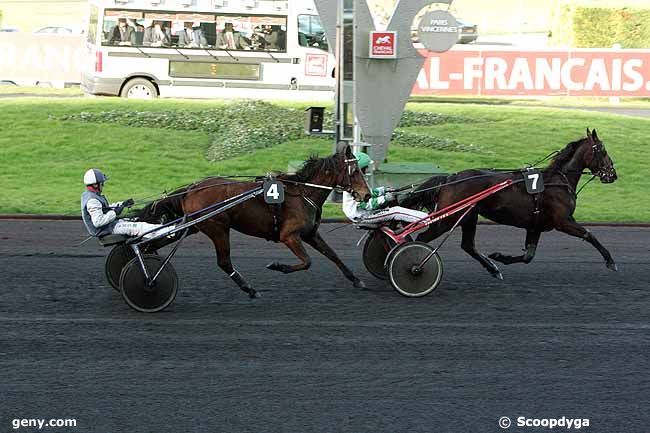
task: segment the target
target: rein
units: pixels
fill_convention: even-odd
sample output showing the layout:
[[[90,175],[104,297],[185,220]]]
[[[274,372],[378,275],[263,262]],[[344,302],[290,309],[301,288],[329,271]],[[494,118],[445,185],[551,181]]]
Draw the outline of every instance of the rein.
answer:
[[[592,175],[592,177],[585,183],[583,185],[575,194],[577,197],[583,189],[597,177],[596,175]]]
[[[270,175],[265,176],[245,175],[213,175],[205,178],[186,187],[184,191],[172,194],[163,193],[162,197],[153,201],[155,207],[157,202],[171,198],[180,196],[184,196],[191,192],[195,192],[221,186],[245,183],[236,181],[217,183],[195,188],[195,186],[202,182],[217,178],[242,178],[251,179],[250,183],[260,183],[263,179],[270,178]],[[356,164],[356,158],[345,160],[348,177],[350,184],[345,188],[341,186],[330,187],[330,186],[279,178],[281,182],[313,188],[331,191],[346,192],[352,192],[352,177],[354,173],[351,162]],[[310,204],[316,207],[312,201]],[[139,200],[145,200],[147,198]]]

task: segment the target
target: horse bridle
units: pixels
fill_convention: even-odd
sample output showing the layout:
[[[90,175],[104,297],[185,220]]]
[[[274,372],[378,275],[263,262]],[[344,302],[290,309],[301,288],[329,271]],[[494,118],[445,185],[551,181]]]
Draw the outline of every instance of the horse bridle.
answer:
[[[337,188],[339,188],[344,191],[354,196],[356,193],[353,188],[353,176],[359,168],[357,164],[359,162],[355,157],[350,159],[345,159],[344,161],[346,165],[345,169],[347,178],[347,185],[337,184]]]
[[[594,142],[592,146],[592,153],[591,158],[588,165],[590,168],[592,175],[601,178],[609,176],[612,177],[614,176],[614,169],[613,165],[609,167],[604,167],[604,161],[603,148],[602,143]],[[593,164],[594,160],[596,160],[597,165],[597,169],[595,172],[591,167]]]

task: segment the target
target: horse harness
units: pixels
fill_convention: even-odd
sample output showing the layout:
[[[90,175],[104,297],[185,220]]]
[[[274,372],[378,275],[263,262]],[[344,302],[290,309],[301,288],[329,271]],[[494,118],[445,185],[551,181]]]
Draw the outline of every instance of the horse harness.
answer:
[[[540,218],[541,212],[541,208],[543,201],[543,193],[535,193],[537,194],[532,194],[534,207],[533,214],[535,219],[534,224],[535,227],[539,227]],[[566,175],[564,172],[558,170],[557,172],[562,176],[566,183],[558,182],[545,183],[545,186],[552,187],[566,187],[567,189],[575,198],[577,195],[574,189],[572,188]]]

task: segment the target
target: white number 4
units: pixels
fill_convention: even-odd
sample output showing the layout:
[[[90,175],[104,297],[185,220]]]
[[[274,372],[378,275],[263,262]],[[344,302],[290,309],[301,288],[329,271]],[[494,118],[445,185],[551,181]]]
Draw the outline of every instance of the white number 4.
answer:
[[[527,178],[532,180],[532,189],[534,190],[538,189],[537,188],[538,181],[540,176],[539,173],[534,173],[536,174],[531,174],[526,177],[529,177]]]
[[[277,200],[280,198],[280,194],[278,190],[278,184],[274,183],[272,184],[271,184],[267,192],[267,196],[273,198],[271,199]]]

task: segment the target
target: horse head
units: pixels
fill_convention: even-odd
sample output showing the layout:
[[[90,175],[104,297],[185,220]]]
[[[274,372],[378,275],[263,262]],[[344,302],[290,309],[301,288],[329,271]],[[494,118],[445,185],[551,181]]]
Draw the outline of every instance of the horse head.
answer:
[[[356,201],[365,201],[371,198],[371,193],[365,175],[359,167],[358,162],[349,145],[344,142],[340,142],[337,146],[336,158],[338,175],[336,181],[337,185],[352,195]]]
[[[613,162],[607,152],[602,142],[599,138],[595,129],[591,133],[587,127],[587,133],[586,142],[589,147],[584,154],[584,162],[586,167],[591,171],[592,175],[599,177],[602,183],[613,183],[617,178],[617,174]]]

